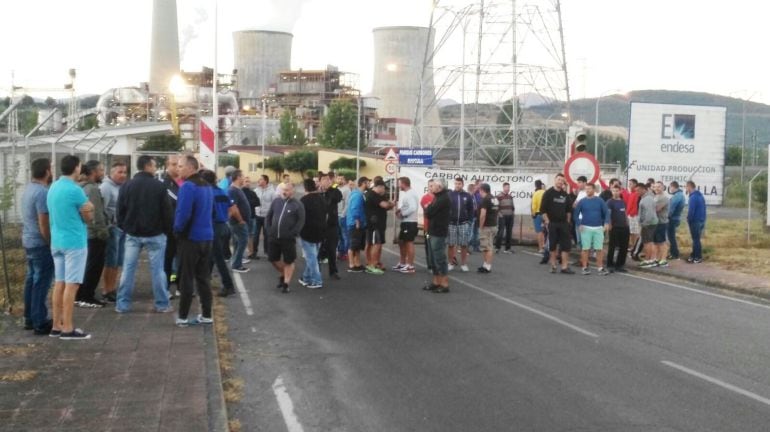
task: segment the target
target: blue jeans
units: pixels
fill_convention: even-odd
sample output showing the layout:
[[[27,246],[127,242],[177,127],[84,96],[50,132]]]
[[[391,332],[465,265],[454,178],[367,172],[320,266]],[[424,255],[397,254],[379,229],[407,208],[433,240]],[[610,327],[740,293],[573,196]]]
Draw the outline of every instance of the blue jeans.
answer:
[[[253,252],[256,256],[259,249],[260,236],[262,235],[263,241],[263,251],[266,256],[268,252],[267,249],[268,236],[267,235],[265,223],[265,217],[261,217],[257,216],[255,220],[256,229],[253,235],[253,240],[254,248]]]
[[[338,217],[338,231],[340,235],[337,247],[337,253],[340,255],[346,255],[349,248],[349,234],[348,229],[346,225],[346,217]]]
[[[25,323],[30,324],[35,329],[43,329],[48,322],[48,311],[46,305],[49,290],[53,281],[54,271],[54,265],[51,252],[49,246],[41,246],[43,247],[26,248],[27,266],[24,294],[24,301],[25,307],[24,311]]]
[[[305,257],[305,267],[302,276],[303,281],[311,285],[318,285],[322,284],[322,280],[318,260],[318,255],[320,244],[316,243],[308,242],[300,238],[300,241]]]
[[[247,246],[249,233],[248,228],[248,223],[246,224],[231,223],[230,228],[235,246],[235,250],[232,256],[232,260],[231,264],[232,268],[241,268],[243,265],[242,260]]]
[[[154,305],[156,310],[168,308],[169,304],[168,283],[164,268],[165,251],[167,238],[164,234],[151,237],[135,237],[126,233],[124,264],[123,271],[118,288],[116,308],[119,312],[127,312],[131,307],[132,297],[135,281],[135,275],[141,251],[145,247],[148,253],[154,299]]]
[[[692,239],[692,252],[691,257],[695,259],[702,259],[702,253],[701,236],[704,228],[705,222],[693,222],[689,224],[689,228]]]
[[[477,218],[473,218],[471,223],[472,225],[471,229],[472,229],[469,245],[472,249],[472,250],[476,251],[480,250],[480,243],[479,236],[480,232],[478,224],[479,220]]]
[[[679,258],[680,254],[676,237],[676,233],[677,229],[680,224],[680,220],[675,220],[671,219],[667,226],[667,236],[670,246],[670,250],[669,254],[675,258]]]

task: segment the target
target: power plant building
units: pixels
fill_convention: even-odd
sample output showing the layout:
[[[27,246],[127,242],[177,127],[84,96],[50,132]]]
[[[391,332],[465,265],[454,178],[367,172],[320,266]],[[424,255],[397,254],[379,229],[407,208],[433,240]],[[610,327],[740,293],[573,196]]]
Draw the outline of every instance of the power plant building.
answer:
[[[266,94],[280,72],[290,70],[291,66],[291,52],[293,36],[291,33],[260,30],[242,30],[233,32],[234,64],[237,74],[235,87],[239,95],[242,105],[258,106],[261,102],[262,97]]]

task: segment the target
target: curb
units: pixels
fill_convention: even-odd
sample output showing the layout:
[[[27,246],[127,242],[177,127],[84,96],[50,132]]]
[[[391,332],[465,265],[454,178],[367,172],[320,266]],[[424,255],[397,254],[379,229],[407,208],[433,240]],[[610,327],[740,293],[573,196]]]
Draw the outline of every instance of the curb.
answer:
[[[204,341],[205,347],[207,394],[208,418],[208,430],[214,432],[229,432],[227,409],[223,392],[221,372],[218,354],[218,347],[213,325],[204,327]]]
[[[634,272],[668,277],[683,281],[699,284],[713,288],[725,290],[766,300],[770,300],[770,292],[763,292],[758,288],[754,289],[732,285],[721,281],[684,275],[666,271],[656,271],[653,269],[639,268],[628,269]]]

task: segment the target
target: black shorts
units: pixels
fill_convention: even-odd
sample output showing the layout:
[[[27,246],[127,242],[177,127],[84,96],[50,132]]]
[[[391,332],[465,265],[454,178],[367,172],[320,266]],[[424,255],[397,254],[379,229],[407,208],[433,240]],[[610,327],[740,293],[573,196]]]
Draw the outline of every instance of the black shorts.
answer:
[[[655,228],[654,236],[653,240],[655,244],[661,244],[666,243],[666,240],[668,223],[659,223]]]
[[[657,229],[657,225],[647,225],[641,227],[641,239],[642,243],[654,243],[655,237],[655,233]]]
[[[360,251],[364,249],[366,244],[366,229],[361,229],[354,228],[349,230],[349,249],[352,251]]]
[[[400,224],[399,239],[400,241],[409,242],[413,242],[417,236],[418,230],[418,226],[417,222],[403,222]]]
[[[548,225],[549,250],[553,252],[559,247],[562,252],[569,252],[571,249],[572,241],[569,224],[566,222],[550,222]]]
[[[381,244],[385,244],[385,229],[375,226],[367,227],[366,234],[366,243],[370,245]]]
[[[268,244],[268,260],[271,262],[277,262],[281,261],[287,264],[293,264],[297,257],[296,248],[296,240],[292,238],[293,239],[271,239]]]

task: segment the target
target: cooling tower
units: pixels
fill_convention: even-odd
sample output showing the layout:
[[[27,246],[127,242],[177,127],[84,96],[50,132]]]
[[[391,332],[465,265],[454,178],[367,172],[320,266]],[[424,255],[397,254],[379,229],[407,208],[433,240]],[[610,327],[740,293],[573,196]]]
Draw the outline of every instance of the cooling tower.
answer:
[[[165,93],[173,76],[179,73],[180,67],[178,31],[176,0],[153,0],[150,70],[149,85],[150,93]]]
[[[234,50],[234,67],[237,71],[236,87],[243,105],[257,105],[262,95],[268,92],[270,84],[275,83],[279,72],[290,70],[291,52],[293,35],[289,33],[272,31],[251,30],[233,32]]]
[[[434,45],[434,33],[423,27],[383,27],[374,29],[374,50],[375,64],[372,95],[381,99],[377,114],[381,118],[392,118],[405,119],[419,123],[418,103],[420,91],[422,90],[424,112],[423,121],[425,136],[422,146],[435,146],[442,137],[438,110],[435,102],[435,92],[432,77],[432,62],[426,65],[425,82],[421,83],[426,48],[432,53]],[[421,142],[414,140],[411,145],[418,146]]]

